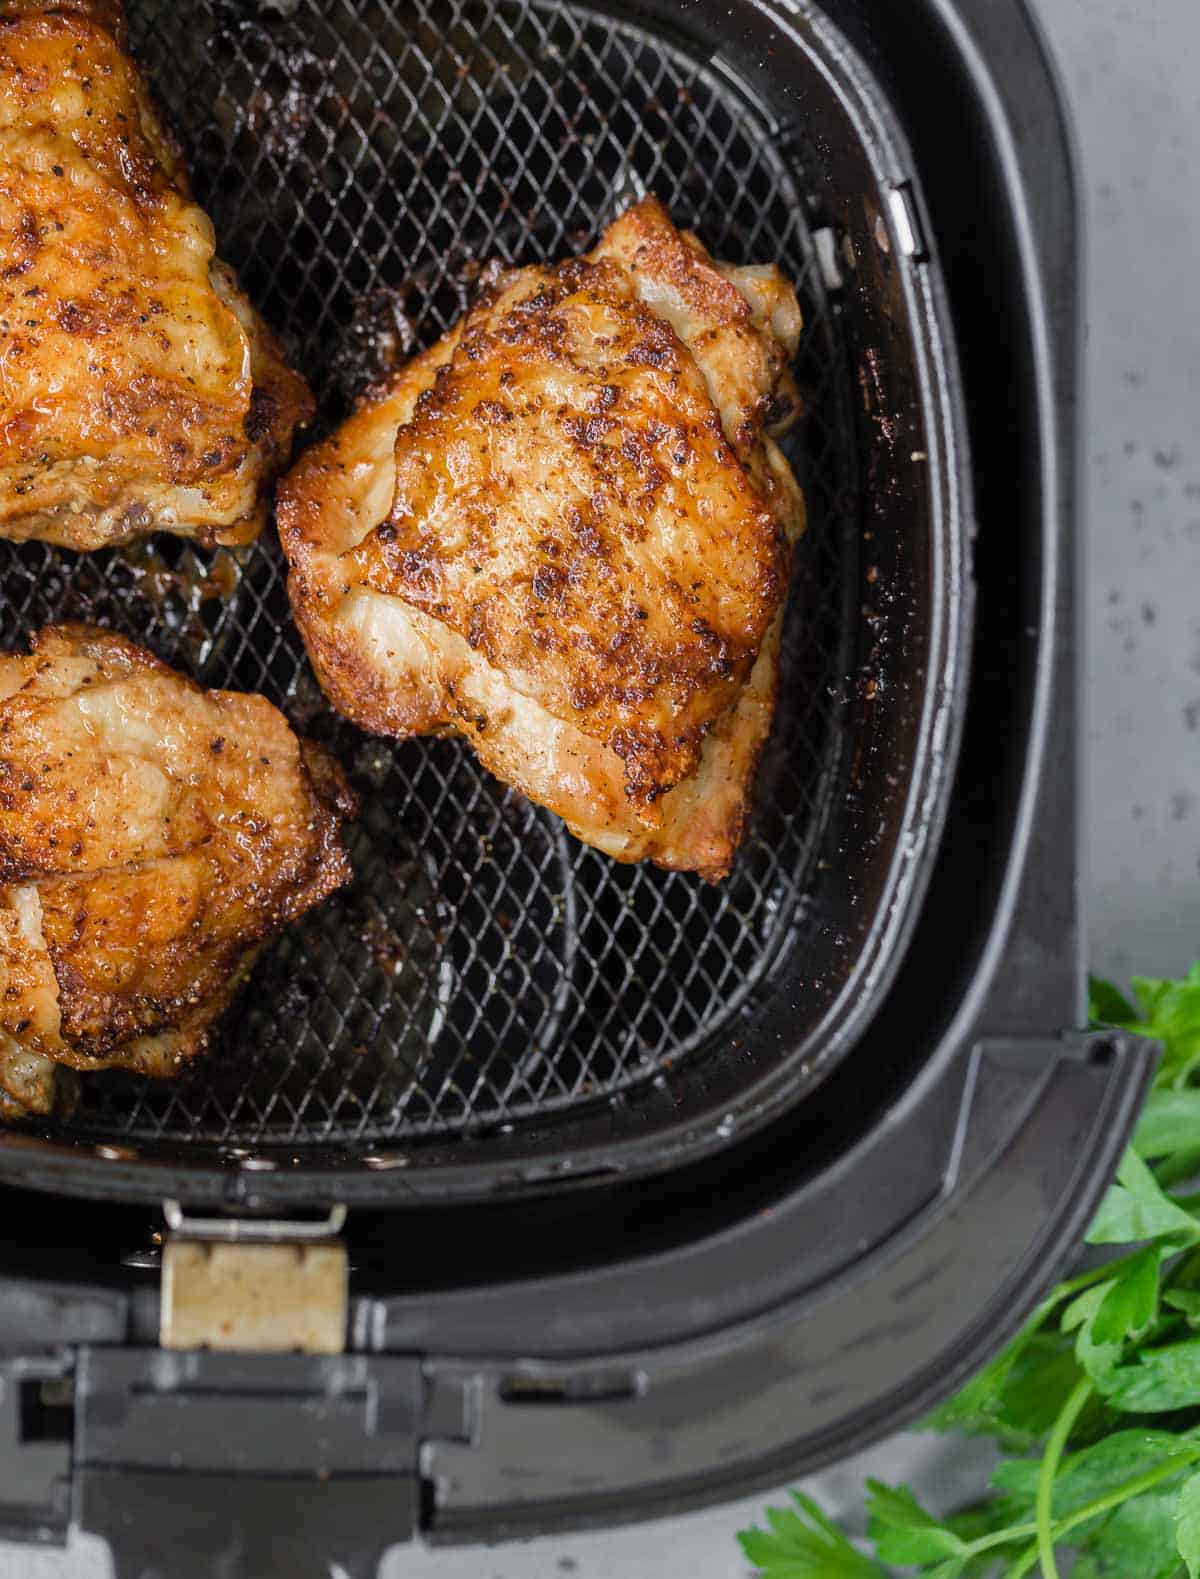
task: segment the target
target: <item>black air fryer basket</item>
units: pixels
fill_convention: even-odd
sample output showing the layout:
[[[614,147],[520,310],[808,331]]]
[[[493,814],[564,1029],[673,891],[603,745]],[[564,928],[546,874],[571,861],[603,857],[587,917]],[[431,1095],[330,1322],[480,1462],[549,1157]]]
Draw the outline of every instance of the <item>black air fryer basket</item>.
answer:
[[[584,249],[632,198],[651,190],[721,258],[779,264],[799,288],[806,326],[797,370],[805,407],[791,453],[810,505],[786,628],[780,702],[746,843],[726,884],[611,863],[483,771],[463,744],[369,739],[327,709],[288,616],[282,559],[272,532],[249,550],[201,552],[172,540],[87,556],[0,544],[3,646],[58,617],[111,623],[210,684],[261,691],[340,757],[362,795],[352,887],[295,926],[262,962],[210,1058],[172,1084],[95,1074],[68,1120],[0,1133],[7,1241],[2,1255],[0,1521],[31,1538],[60,1538],[73,1519],[112,1538],[120,1575],[162,1571],[261,1573],[370,1573],[381,1549],[416,1533],[449,1541],[630,1517],[770,1484],[850,1448],[923,1408],[1014,1327],[1078,1236],[1119,1153],[1148,1071],[1144,1048],[1083,1033],[1076,888],[1075,653],[1076,232],[1069,150],[1051,76],[1019,0],[610,0],[129,0],[132,41],[181,140],[222,250],[317,392],[327,427],[366,380],[442,333],[467,306],[485,260],[544,261]],[[158,1349],[162,1204],[184,1236],[281,1238],[343,1231],[352,1272],[346,1352],[246,1356]]]

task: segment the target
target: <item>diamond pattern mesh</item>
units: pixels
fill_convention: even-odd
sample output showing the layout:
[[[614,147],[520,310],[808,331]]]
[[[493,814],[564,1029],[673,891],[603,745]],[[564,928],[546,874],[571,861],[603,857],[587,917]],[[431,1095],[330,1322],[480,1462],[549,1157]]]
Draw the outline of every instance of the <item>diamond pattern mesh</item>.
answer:
[[[37,545],[0,545],[0,639],[9,647],[47,619],[95,619],[132,633],[209,684],[260,690],[339,755],[365,799],[353,838],[355,885],[294,927],[268,955],[226,1022],[218,1052],[173,1084],[142,1083],[118,1073],[90,1076],[68,1133],[133,1142],[202,1140],[237,1147],[376,1144],[499,1127],[622,1091],[717,1043],[782,946],[803,936],[805,875],[815,858],[838,757],[837,712],[852,634],[855,536],[837,324],[821,297],[792,156],[783,160],[750,106],[698,60],[627,23],[537,0],[129,0],[132,38],[189,157],[196,194],[214,217],[222,251],[319,393],[322,423],[335,422],[362,381],[442,332],[464,309],[483,261],[554,259],[588,244],[629,193],[651,189],[721,257],[779,262],[799,286],[807,324],[799,373],[809,409],[798,460],[812,519],[798,558],[776,727],[762,766],[756,815],[733,876],[718,889],[690,877],[616,865],[573,841],[555,820],[491,779],[460,744],[371,740],[331,714],[319,694],[288,616],[281,558],[272,533],[247,550],[208,554],[167,539],[83,558]]]

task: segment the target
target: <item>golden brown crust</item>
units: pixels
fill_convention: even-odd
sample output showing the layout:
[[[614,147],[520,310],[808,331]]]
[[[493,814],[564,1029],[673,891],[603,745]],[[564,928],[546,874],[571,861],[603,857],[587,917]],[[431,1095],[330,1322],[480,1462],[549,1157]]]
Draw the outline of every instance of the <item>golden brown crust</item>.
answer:
[[[295,427],[312,416],[311,396],[237,286],[231,271],[213,257],[212,224],[188,196],[186,176],[124,45],[118,6],[92,4],[33,6],[0,4],[0,256],[0,325],[5,373],[0,409],[0,535],[90,550],[162,528],[214,542],[243,542],[262,527],[262,490],[287,459]]]
[[[461,332],[458,328],[407,364],[384,383],[366,389],[349,419],[333,435],[305,451],[280,484],[275,517],[290,565],[289,588],[292,611],[326,695],[337,709],[371,732],[399,737],[433,732],[441,720],[441,698],[416,687],[392,686],[357,640],[341,628],[335,617],[349,587],[339,559],[328,552],[335,544],[343,552],[351,552],[386,515],[394,492],[396,431],[452,354]]]
[[[312,742],[299,742],[278,712],[260,697],[202,689],[130,640],[96,628],[60,625],[37,633],[31,656],[0,655],[0,1085],[28,1108],[41,1059],[83,1070],[116,1066],[169,1074],[197,1053],[263,944],[351,877],[340,825],[355,809],[355,799],[337,764]]]
[[[126,21],[121,0],[0,0],[0,28],[22,18],[39,18],[51,15],[72,16],[94,24],[113,35],[123,49],[127,40]]]
[[[294,613],[322,684],[334,705],[367,729],[398,735],[459,731],[493,772],[560,814],[578,835],[622,860],[648,859],[717,877],[726,872],[741,829],[755,758],[769,723],[790,543],[803,527],[803,501],[786,462],[764,433],[789,419],[778,398],[800,327],[794,294],[776,269],[739,271],[714,263],[696,240],[676,231],[659,203],[647,199],[616,222],[592,255],[551,268],[489,269],[479,302],[448,337],[368,396],[339,432],[307,454],[281,486],[278,513]]]
[[[609,229],[591,257],[618,261],[635,282],[639,296],[680,333],[694,353],[729,441],[743,465],[752,457],[764,430],[782,433],[795,417],[794,386],[789,369],[798,347],[801,319],[794,290],[775,266],[732,267],[712,259],[695,235],[676,230],[662,204],[651,196],[630,208]]]
[[[456,355],[397,433],[394,498],[389,518],[356,551],[348,571],[357,583],[402,599],[455,631],[528,697],[606,743],[626,762],[627,793],[635,806],[647,806],[695,769],[705,730],[743,683],[781,594],[784,566],[780,529],[735,461],[694,360],[669,326],[635,300],[626,277],[612,264],[573,261],[552,271],[528,269],[468,316]]]

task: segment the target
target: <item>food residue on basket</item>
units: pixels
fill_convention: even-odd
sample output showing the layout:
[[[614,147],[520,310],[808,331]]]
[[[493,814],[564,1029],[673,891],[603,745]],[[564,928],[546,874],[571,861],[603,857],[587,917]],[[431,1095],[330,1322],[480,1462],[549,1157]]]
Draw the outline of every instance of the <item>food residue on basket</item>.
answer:
[[[222,618],[230,609],[250,548],[218,549],[209,554],[187,547],[181,553],[170,543],[170,558],[158,539],[142,539],[117,551],[120,559],[128,568],[131,594],[146,601],[173,638],[186,649],[186,656],[197,666],[205,660]]]

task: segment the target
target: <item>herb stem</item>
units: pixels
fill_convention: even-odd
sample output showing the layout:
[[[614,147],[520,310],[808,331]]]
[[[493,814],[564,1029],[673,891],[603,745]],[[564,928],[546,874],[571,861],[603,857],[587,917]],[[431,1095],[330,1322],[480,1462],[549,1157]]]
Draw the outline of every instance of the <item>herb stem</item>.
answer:
[[[1023,1579],[1038,1557],[1039,1549],[1035,1541],[1025,1550],[1004,1576],[1004,1579]]]
[[[1037,1545],[1044,1579],[1059,1579],[1054,1552],[1054,1538],[1052,1526],[1052,1502],[1054,1482],[1067,1441],[1079,1415],[1093,1393],[1093,1384],[1090,1378],[1083,1378],[1075,1387],[1065,1403],[1050,1435],[1040,1469],[1035,1506],[1035,1518],[1037,1526]]]
[[[1035,1535],[1037,1531],[1037,1523],[1029,1522],[1023,1524],[1006,1526],[998,1531],[970,1542],[968,1555],[973,1557],[985,1551],[998,1546],[1009,1544],[1023,1537]]]
[[[1056,1540],[1078,1525],[1144,1493],[1200,1457],[1200,1447],[1194,1447],[1190,1452],[1174,1454],[1156,1468],[1126,1482],[1108,1494],[1060,1521],[1054,1532]]]

